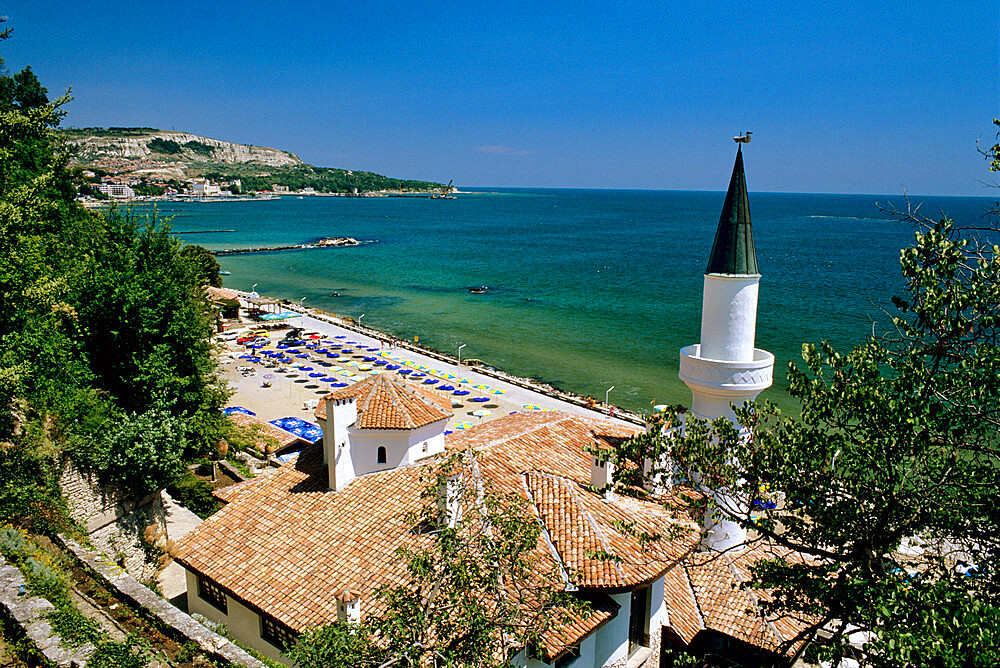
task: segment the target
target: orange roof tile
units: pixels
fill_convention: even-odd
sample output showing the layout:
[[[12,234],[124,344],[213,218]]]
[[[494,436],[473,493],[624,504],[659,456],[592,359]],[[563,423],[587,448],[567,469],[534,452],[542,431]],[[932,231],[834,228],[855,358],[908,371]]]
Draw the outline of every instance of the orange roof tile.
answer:
[[[747,565],[726,555],[713,560],[693,551],[701,535],[688,517],[666,510],[657,500],[615,495],[609,500],[588,489],[590,456],[583,448],[595,442],[608,445],[632,435],[636,429],[594,419],[551,412],[508,416],[447,437],[447,447],[452,453],[470,447],[478,451],[475,470],[482,481],[500,492],[519,494],[531,503],[545,532],[535,551],[542,558],[561,567],[571,581],[594,595],[594,610],[586,616],[574,615],[542,638],[549,658],[576,644],[615,615],[615,605],[599,592],[628,590],[664,575],[669,624],[688,642],[704,626],[773,649],[787,635],[780,625],[761,619],[739,575]],[[181,564],[214,580],[239,599],[298,632],[337,619],[337,593],[349,588],[359,592],[366,616],[378,605],[373,593],[380,587],[404,584],[407,570],[396,552],[402,545],[415,548],[428,539],[404,519],[421,508],[428,470],[436,461],[359,477],[339,492],[329,491],[319,445],[305,448],[296,461],[220,494],[230,503],[178,542],[173,554]],[[660,534],[664,539],[646,544],[636,533]],[[383,386],[407,393],[392,381]]]
[[[326,420],[326,399],[335,400],[353,398],[357,401],[358,416],[355,429],[415,429],[453,416],[449,403],[445,398],[389,375],[375,375],[351,386],[334,391],[324,397],[316,407],[315,416],[322,420]]]

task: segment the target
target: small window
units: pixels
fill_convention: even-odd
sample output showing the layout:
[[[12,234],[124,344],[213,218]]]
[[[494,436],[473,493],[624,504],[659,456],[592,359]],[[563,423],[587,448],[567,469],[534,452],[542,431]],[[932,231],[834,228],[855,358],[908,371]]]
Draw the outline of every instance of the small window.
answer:
[[[198,583],[199,597],[206,601],[225,614],[228,614],[227,596],[221,587],[215,583],[203,577],[198,577]]]
[[[283,651],[296,642],[296,634],[285,626],[269,616],[261,614],[261,638],[267,641]]]
[[[385,446],[379,446],[377,450],[377,464],[386,464],[387,460],[387,452]]]

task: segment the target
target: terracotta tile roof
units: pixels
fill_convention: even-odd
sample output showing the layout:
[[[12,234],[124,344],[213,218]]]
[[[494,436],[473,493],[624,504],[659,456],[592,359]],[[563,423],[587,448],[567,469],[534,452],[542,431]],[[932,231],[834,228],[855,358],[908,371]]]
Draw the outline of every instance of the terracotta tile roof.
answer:
[[[762,594],[743,587],[747,567],[766,554],[758,549],[736,556],[692,553],[700,535],[688,518],[670,513],[657,502],[615,494],[610,501],[588,489],[590,456],[582,447],[595,442],[609,444],[629,436],[635,430],[599,420],[552,412],[508,416],[447,437],[447,446],[452,452],[474,446],[478,451],[476,475],[499,491],[520,494],[531,502],[549,540],[539,540],[537,555],[561,565],[571,580],[593,596],[594,611],[585,616],[574,616],[542,638],[549,659],[578,642],[617,614],[613,603],[601,592],[623,591],[664,576],[668,623],[688,642],[705,626],[773,650],[790,635],[788,620],[763,619],[755,603]],[[426,473],[433,462],[358,477],[338,493],[329,491],[320,446],[307,446],[293,463],[219,493],[229,503],[180,541],[173,554],[181,564],[210,578],[238,598],[298,632],[337,619],[336,594],[350,587],[361,595],[363,616],[377,610],[376,589],[404,583],[407,571],[395,551],[402,546],[417,547],[429,537],[414,533],[404,516],[421,508]],[[665,539],[643,546],[635,532],[660,533]]]
[[[377,587],[402,583],[406,567],[395,555],[396,548],[417,540],[403,516],[420,508],[424,482],[419,478],[423,467],[408,467],[358,478],[340,492],[329,492],[320,446],[310,446],[293,465],[279,466],[272,475],[249,481],[231,497],[231,502],[188,534],[176,547],[173,555],[182,565],[206,575],[240,599],[298,632],[337,619],[336,593],[348,588],[358,591],[369,606]]]
[[[239,292],[231,289],[211,286],[205,286],[206,292],[210,299],[217,301],[222,300],[237,299],[242,295]]]
[[[792,638],[807,625],[801,620],[788,617],[763,614],[758,602],[772,600],[768,593],[745,586],[750,576],[749,569],[755,563],[764,559],[779,557],[794,559],[802,559],[790,550],[759,542],[739,554],[729,553],[698,552],[685,562],[684,570],[689,580],[692,593],[704,626],[776,653],[781,644]],[[679,611],[687,606],[683,588],[675,584],[671,602]],[[684,638],[690,630],[686,625],[684,630],[674,627]],[[685,613],[681,612],[682,621],[686,623]]]
[[[271,453],[294,444],[306,445],[308,443],[296,435],[258,418],[244,413],[235,412],[227,415],[230,420],[240,426],[248,429],[255,435],[257,448],[263,452]]]
[[[351,386],[332,392],[321,399],[315,411],[315,417],[326,420],[326,400],[353,398],[357,401],[358,418],[354,428],[361,429],[414,429],[452,417],[453,413],[446,398],[387,374],[383,374],[370,377]]]
[[[675,630],[686,643],[691,643],[696,634],[705,627],[687,571],[681,564],[669,570],[665,575],[664,586],[664,602],[667,612],[667,619],[665,623]]]
[[[555,412],[515,414],[445,438],[450,450],[472,447],[479,451],[479,466],[484,478],[490,479],[498,489],[522,491],[534,505],[559,560],[575,585],[582,587],[630,588],[653,580],[693,550],[699,538],[698,526],[689,519],[667,511],[660,502],[652,499],[644,500],[616,494],[609,500],[589,489],[591,456],[584,448],[596,443],[608,446],[630,437],[638,429],[595,419]],[[640,533],[659,536],[663,539],[643,544]]]

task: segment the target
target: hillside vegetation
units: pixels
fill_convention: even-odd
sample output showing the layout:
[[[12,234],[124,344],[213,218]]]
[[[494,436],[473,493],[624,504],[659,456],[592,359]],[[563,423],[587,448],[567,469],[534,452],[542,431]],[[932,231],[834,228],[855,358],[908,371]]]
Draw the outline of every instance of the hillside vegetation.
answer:
[[[66,141],[73,163],[113,173],[126,173],[148,178],[175,179],[181,180],[202,177],[218,181],[242,180],[244,190],[269,190],[275,185],[283,185],[295,190],[312,187],[319,192],[365,192],[386,190],[435,191],[443,189],[443,184],[418,180],[393,178],[374,173],[335,168],[318,167],[304,163],[294,154],[277,149],[222,141],[184,132],[166,131],[143,127],[61,129],[57,132]]]

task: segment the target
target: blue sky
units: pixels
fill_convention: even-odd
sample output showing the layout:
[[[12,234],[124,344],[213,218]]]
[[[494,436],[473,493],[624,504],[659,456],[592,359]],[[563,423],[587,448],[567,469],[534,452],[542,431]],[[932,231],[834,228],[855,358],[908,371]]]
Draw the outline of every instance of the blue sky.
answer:
[[[287,149],[313,164],[470,185],[725,190],[735,149],[730,137],[747,128],[755,133],[746,153],[749,187],[758,191],[995,195],[975,141],[995,142],[992,119],[1000,114],[1000,0],[931,2],[597,2],[547,3],[145,2],[6,2],[0,9],[15,33],[0,49],[10,71],[29,64],[52,94],[73,86],[65,126],[147,126],[188,131],[224,140]]]

